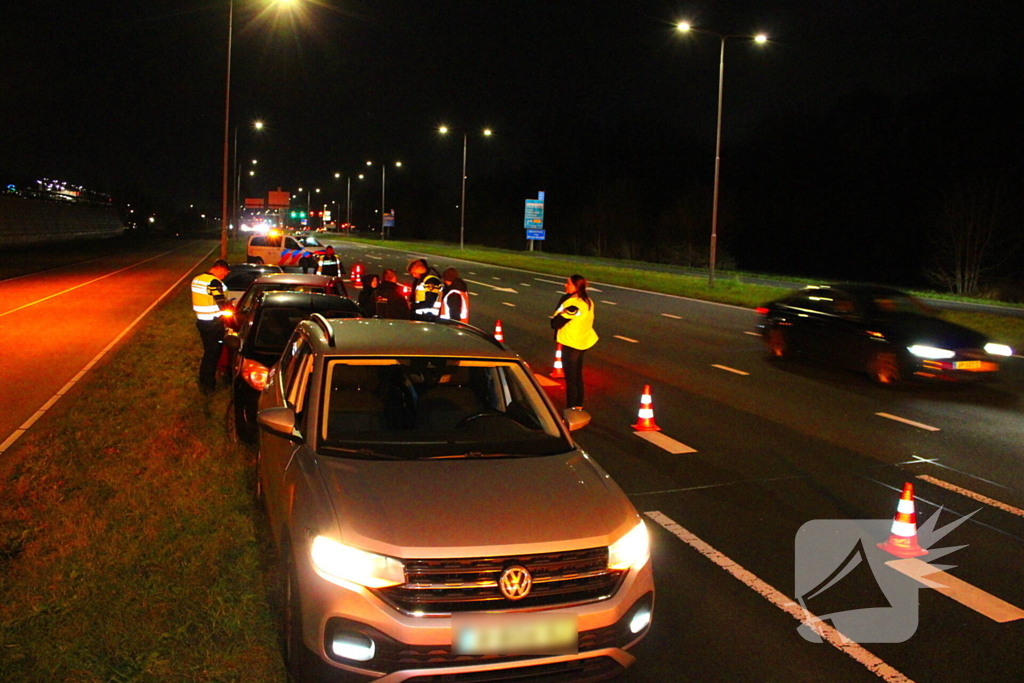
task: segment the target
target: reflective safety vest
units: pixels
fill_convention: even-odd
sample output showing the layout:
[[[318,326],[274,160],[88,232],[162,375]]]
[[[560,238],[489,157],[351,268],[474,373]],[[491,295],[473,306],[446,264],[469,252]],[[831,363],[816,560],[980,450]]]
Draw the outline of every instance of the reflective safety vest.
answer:
[[[220,303],[225,301],[225,286],[220,280],[210,273],[205,273],[194,278],[191,283],[192,303],[193,310],[200,321],[211,321],[220,317],[223,313]]]
[[[574,294],[562,303],[554,315],[563,317],[568,320],[557,332],[556,341],[566,347],[579,350],[585,350],[591,348],[598,340],[598,336],[593,328],[594,318],[594,303],[588,304]]]
[[[441,297],[442,282],[439,276],[428,272],[416,286],[413,295],[412,310],[414,319],[419,318],[435,318],[439,316],[442,304]]]
[[[340,274],[341,261],[338,256],[327,256],[325,255],[321,257],[318,268],[318,273],[323,275],[336,276]]]
[[[440,318],[445,319],[452,319],[452,308],[457,309],[457,319],[464,323],[469,323],[469,304],[468,293],[464,291],[453,289],[444,294],[441,303]]]

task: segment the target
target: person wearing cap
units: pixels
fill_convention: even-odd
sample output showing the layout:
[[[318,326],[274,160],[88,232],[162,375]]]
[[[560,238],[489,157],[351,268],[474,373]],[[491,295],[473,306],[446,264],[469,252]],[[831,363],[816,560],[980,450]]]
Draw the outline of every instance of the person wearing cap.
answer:
[[[442,319],[448,319],[457,320],[469,324],[469,309],[468,288],[465,282],[454,267],[449,267],[442,274],[443,287],[442,291],[440,317]]]
[[[219,258],[207,272],[194,278],[191,283],[192,308],[196,316],[196,325],[200,335],[203,347],[203,355],[199,367],[198,382],[201,392],[208,394],[216,390],[216,373],[225,331],[223,317],[231,313],[226,296],[226,287],[222,281],[229,271],[229,263]]]
[[[425,258],[415,258],[408,263],[407,272],[413,279],[412,320],[418,320],[433,321],[439,318],[441,308],[442,280],[436,269],[430,267]]]

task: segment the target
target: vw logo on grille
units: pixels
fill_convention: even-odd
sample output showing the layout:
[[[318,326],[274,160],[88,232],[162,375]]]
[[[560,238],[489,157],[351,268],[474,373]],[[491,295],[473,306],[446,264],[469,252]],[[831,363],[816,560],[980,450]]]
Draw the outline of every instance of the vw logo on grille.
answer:
[[[532,578],[530,573],[525,567],[519,566],[513,566],[506,569],[502,574],[498,582],[501,592],[507,599],[514,600],[518,600],[527,596],[531,590],[532,584]]]

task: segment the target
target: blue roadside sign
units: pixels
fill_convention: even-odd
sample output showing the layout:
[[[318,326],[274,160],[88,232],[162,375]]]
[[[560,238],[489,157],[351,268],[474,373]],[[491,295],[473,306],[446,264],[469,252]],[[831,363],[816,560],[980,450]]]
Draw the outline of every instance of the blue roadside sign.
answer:
[[[525,211],[524,228],[528,230],[533,229],[542,229],[543,225],[544,203],[541,201],[529,199],[525,201]]]
[[[528,240],[535,240],[540,241],[545,239],[545,230],[541,229],[537,230],[531,229],[527,229],[526,234]]]

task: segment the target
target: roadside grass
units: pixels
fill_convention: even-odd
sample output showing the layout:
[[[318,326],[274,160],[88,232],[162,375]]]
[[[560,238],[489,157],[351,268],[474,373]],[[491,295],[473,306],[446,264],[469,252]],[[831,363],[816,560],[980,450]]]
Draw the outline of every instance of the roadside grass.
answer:
[[[226,389],[207,399],[198,393],[195,376],[201,351],[191,314],[188,287],[184,288],[153,312],[132,335],[0,459],[0,680],[12,682],[285,681],[269,599],[273,578],[260,516],[252,496],[252,452],[227,440],[224,427],[228,396]]]
[[[584,270],[588,280],[638,289],[752,308],[793,291],[784,288],[742,283],[735,273],[723,274],[717,278],[715,287],[709,287],[705,275],[690,275],[660,272],[635,268],[587,263]],[[523,269],[548,274],[560,279],[580,270],[582,265],[567,255],[562,258],[548,254],[539,258],[526,252],[474,247],[461,250],[456,246],[430,242],[382,241],[372,239],[345,237],[339,239],[375,246],[383,246],[439,256]],[[937,314],[947,320],[981,331],[996,341],[1007,344],[1017,350],[1024,350],[1024,319],[991,313],[942,310]],[[992,304],[992,301],[943,295],[917,293],[923,295],[953,300]]]

